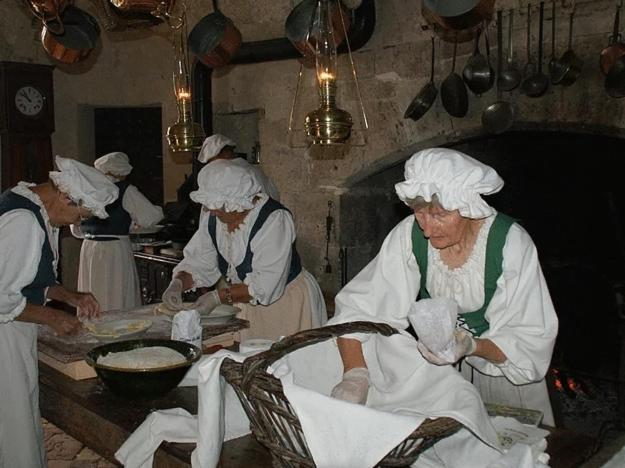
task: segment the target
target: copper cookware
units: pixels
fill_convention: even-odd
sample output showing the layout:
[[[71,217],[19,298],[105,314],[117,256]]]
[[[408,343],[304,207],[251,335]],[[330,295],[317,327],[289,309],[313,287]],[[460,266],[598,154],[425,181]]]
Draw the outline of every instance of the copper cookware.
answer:
[[[619,58],[625,54],[625,45],[621,41],[621,35],[619,31],[620,21],[620,12],[621,6],[619,3],[616,8],[614,23],[613,33],[610,39],[610,44],[601,51],[600,58],[600,68],[603,74],[607,75],[612,67]]]
[[[100,28],[94,17],[84,11],[72,6],[68,6],[61,16],[61,20],[64,26],[64,32],[61,34],[54,34],[45,24],[41,33],[41,40],[44,48],[49,55],[60,62],[67,64],[72,64],[85,59],[96,45],[100,34]]]
[[[190,49],[202,63],[212,68],[218,68],[226,65],[237,53],[241,45],[242,37],[240,32],[229,18],[222,14],[218,9],[201,19],[194,27],[188,37],[188,44]]]
[[[427,22],[431,24],[442,39],[452,42],[464,42],[474,38],[476,28],[480,28],[484,21],[489,22],[493,16],[495,0],[459,0],[452,2],[448,0],[422,0],[422,13]]]
[[[286,37],[290,40],[293,45],[304,57],[303,61],[305,65],[314,65],[314,54],[315,46],[311,41],[309,37],[313,24],[318,1],[316,0],[303,0],[291,11],[286,20],[285,25],[285,29]],[[345,38],[345,31],[349,31],[351,24],[351,18],[340,2],[332,4],[332,15],[331,19],[334,38],[337,46],[341,44]],[[341,5],[341,10],[336,6]]]

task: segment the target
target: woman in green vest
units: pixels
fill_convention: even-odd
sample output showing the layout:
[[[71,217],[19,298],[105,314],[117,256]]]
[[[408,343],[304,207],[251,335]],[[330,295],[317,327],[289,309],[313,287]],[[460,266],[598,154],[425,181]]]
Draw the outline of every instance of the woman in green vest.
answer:
[[[459,311],[452,349],[444,354],[433,352],[421,343],[415,344],[414,360],[422,358],[434,365],[456,365],[462,374],[476,386],[485,402],[544,411],[544,424],[554,424],[544,378],[549,366],[558,326],[557,318],[539,262],[535,245],[527,232],[511,218],[497,212],[483,200],[481,196],[498,192],[504,183],[494,169],[458,151],[439,147],[419,151],[405,163],[405,180],[395,185],[398,197],[413,209],[414,214],[403,220],[389,233],[378,254],[336,297],[336,315],[328,324],[367,320],[387,323],[401,330],[407,329],[411,304],[420,299],[445,297],[458,303]],[[353,336],[337,339],[344,366],[343,380],[333,389],[333,397],[363,404],[366,400],[370,383],[369,374],[361,343],[367,338]]]

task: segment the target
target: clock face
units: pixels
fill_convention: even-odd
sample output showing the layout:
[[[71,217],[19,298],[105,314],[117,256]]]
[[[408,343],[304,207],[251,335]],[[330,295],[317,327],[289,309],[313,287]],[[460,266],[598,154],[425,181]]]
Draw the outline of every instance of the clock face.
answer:
[[[17,90],[15,97],[15,105],[19,112],[24,115],[34,117],[42,112],[44,105],[44,97],[40,91],[32,86],[23,86]]]

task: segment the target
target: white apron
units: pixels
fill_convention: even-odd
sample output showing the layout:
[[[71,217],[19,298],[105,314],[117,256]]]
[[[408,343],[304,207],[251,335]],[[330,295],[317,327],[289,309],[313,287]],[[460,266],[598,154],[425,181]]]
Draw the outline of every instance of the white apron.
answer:
[[[84,240],[81,248],[78,281],[78,291],[85,292],[91,292],[99,302],[102,311],[131,309],[141,305],[140,287],[138,275],[129,238],[125,236],[116,241],[108,241]]]
[[[37,357],[37,325],[13,321],[0,324],[0,396],[6,404],[0,405],[0,468],[45,468],[46,464],[43,433],[39,409],[38,358]]]

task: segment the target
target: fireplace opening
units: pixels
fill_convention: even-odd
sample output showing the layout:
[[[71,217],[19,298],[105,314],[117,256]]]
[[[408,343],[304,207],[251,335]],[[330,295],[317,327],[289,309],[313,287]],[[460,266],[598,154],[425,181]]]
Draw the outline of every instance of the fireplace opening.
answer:
[[[622,339],[625,317],[625,238],[623,227],[625,216],[625,182],[620,169],[625,143],[622,139],[605,135],[558,132],[523,131],[472,139],[449,145],[495,168],[505,181],[503,191],[484,199],[498,210],[519,220],[532,237],[537,246],[541,263],[559,319],[560,325],[549,378],[557,423],[561,426],[597,435],[606,424],[625,421],[625,352]],[[339,229],[342,254],[345,258],[343,277],[349,281],[375,256],[388,232],[411,211],[395,196],[394,183],[403,180],[403,161],[354,184],[342,197]]]

